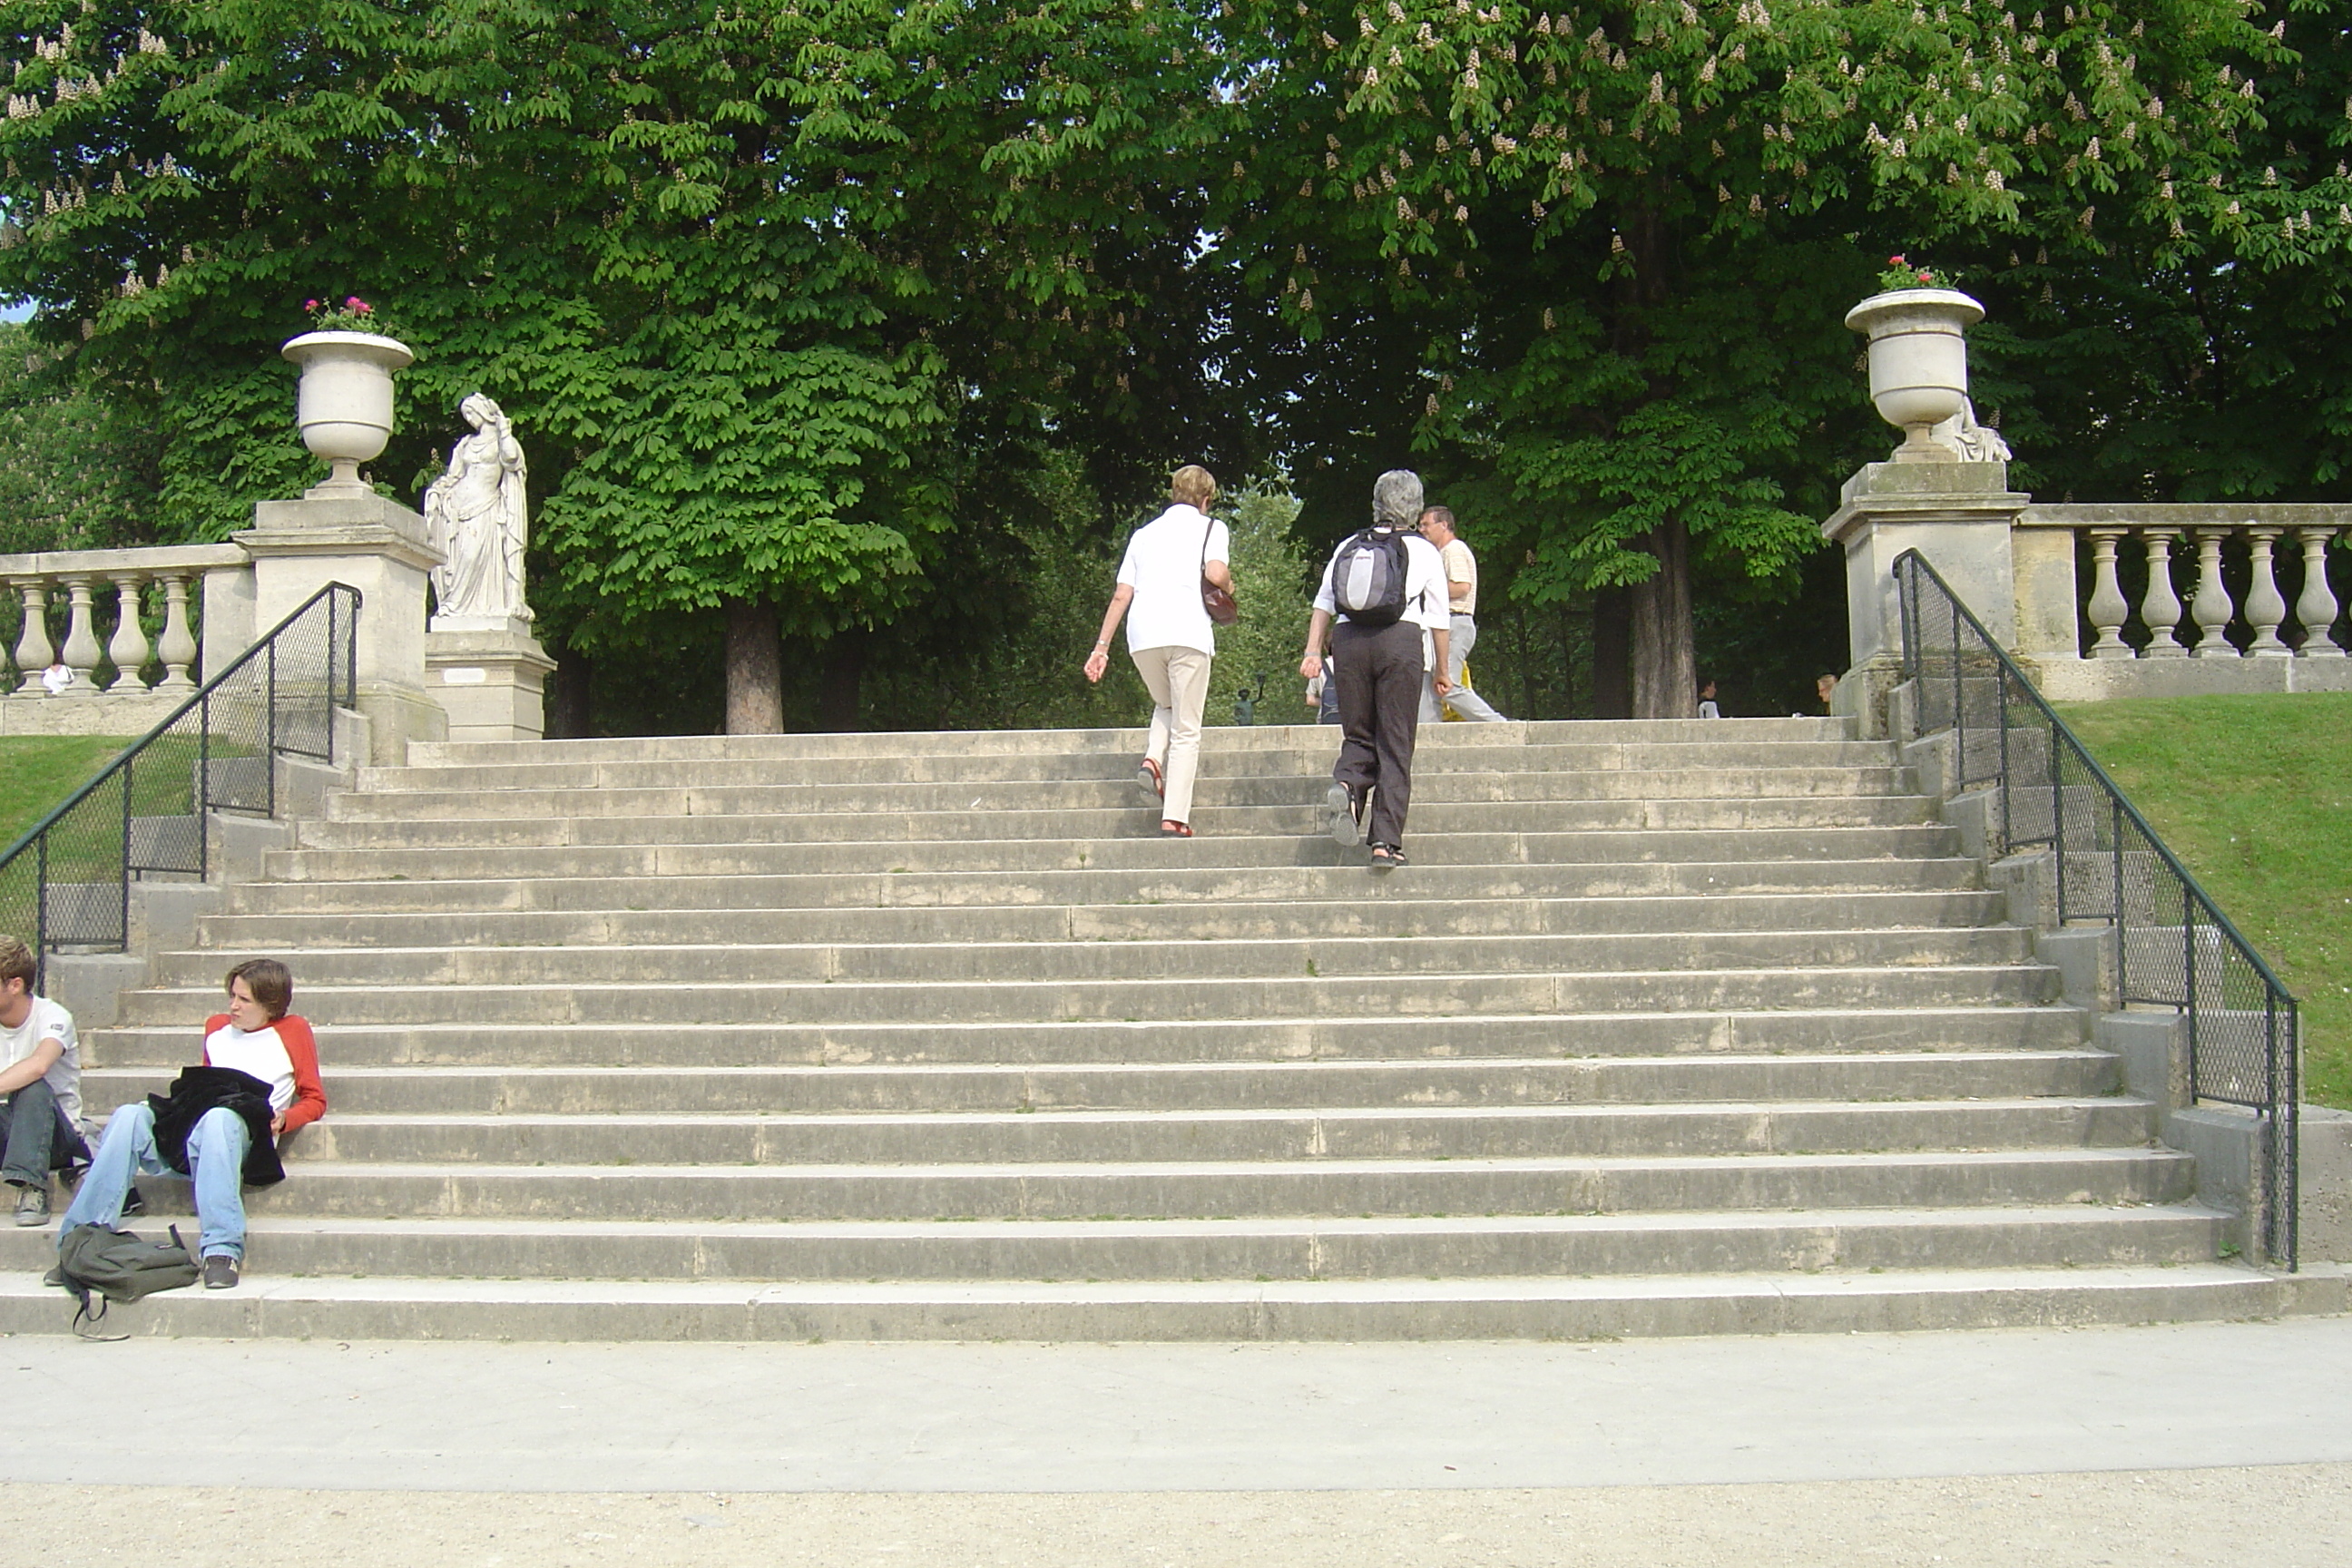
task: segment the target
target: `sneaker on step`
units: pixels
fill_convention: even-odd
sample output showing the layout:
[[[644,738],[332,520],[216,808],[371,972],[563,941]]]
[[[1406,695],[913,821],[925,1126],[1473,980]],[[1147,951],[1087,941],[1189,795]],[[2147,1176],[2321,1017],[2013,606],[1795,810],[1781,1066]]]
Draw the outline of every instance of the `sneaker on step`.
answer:
[[[239,1260],[226,1254],[207,1255],[203,1260],[202,1281],[205,1289],[223,1289],[235,1288],[239,1282]]]
[[[1344,847],[1352,847],[1361,843],[1360,807],[1357,799],[1345,784],[1334,782],[1327,792],[1326,807],[1330,836],[1336,843]]]
[[[32,1227],[45,1225],[49,1218],[51,1210],[49,1194],[46,1185],[37,1186],[20,1186],[15,1208],[15,1224],[20,1227]]]

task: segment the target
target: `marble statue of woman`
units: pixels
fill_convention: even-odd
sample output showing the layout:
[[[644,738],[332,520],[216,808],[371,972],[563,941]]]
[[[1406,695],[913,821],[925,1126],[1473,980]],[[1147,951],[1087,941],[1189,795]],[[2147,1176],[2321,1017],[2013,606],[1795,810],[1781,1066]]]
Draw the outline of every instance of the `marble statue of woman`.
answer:
[[[526,534],[526,464],[508,419],[496,402],[478,392],[464,399],[459,411],[475,430],[454,445],[446,471],[428,487],[422,505],[430,541],[445,560],[431,574],[436,598],[436,621],[494,622],[533,618],[523,599],[523,554]]]

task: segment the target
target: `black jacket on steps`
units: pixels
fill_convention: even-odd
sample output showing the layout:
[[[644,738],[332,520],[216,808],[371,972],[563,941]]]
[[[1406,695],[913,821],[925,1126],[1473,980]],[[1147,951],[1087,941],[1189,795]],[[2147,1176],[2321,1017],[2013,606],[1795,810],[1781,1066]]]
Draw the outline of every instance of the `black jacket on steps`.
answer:
[[[218,1106],[233,1110],[246,1123],[251,1142],[243,1164],[243,1181],[247,1185],[263,1186],[280,1183],[286,1176],[270,1131],[273,1116],[268,1084],[238,1069],[207,1066],[184,1068],[166,1095],[150,1094],[147,1100],[154,1115],[154,1136],[159,1154],[174,1169],[188,1173],[187,1141],[200,1117]]]

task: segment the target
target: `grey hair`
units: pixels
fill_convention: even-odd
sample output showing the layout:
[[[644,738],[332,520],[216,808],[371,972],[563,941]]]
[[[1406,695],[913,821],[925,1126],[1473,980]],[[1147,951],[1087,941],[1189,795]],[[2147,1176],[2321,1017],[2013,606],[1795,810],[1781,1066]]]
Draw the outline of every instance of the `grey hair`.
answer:
[[[1420,476],[1412,470],[1398,469],[1385,472],[1376,479],[1373,491],[1373,521],[1375,526],[1395,530],[1410,530],[1417,526],[1423,507],[1424,489]]]

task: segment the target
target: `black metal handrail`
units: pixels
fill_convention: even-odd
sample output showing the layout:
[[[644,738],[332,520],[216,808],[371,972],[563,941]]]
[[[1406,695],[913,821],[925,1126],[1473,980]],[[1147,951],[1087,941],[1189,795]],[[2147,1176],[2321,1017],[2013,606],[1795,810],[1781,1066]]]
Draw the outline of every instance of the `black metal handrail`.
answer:
[[[206,815],[219,810],[273,816],[277,808],[277,758],[294,755],[332,763],[334,712],[352,704],[356,688],[356,626],[362,595],[354,586],[331,582],[220,671],[208,677],[180,706],[0,853],[0,929],[26,935],[45,972],[49,954],[63,950],[122,951],[129,942],[130,884],[146,876],[206,877],[210,868]]]
[[[2178,1008],[2186,1021],[2189,1091],[2193,1098],[2254,1110],[2262,1131],[2260,1244],[2269,1261],[2298,1267],[2299,1011],[2295,998],[2098,763],[2015,661],[1924,556],[1914,549],[1893,563],[1902,613],[1905,677],[1915,685],[1921,735],[1950,729],[1960,790],[1987,787],[1997,792],[1998,814],[1986,821],[1989,854],[2047,846],[2052,855],[2057,921],[2102,921],[2116,929],[2122,1001]]]

